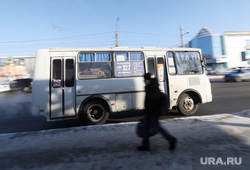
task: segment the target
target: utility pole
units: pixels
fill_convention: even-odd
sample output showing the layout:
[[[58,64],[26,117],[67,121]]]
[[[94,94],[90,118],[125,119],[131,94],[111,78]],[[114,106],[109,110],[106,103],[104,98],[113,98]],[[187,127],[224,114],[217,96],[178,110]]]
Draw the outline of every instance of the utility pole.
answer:
[[[181,40],[181,45],[183,49],[185,47],[184,36],[183,26],[180,26]]]
[[[115,33],[116,37],[116,47],[119,47],[119,38],[118,29],[118,25],[119,17],[117,17],[116,28],[116,35]]]
[[[189,33],[189,32],[188,30],[185,34],[184,31],[183,26],[180,26],[181,42],[181,45],[183,49],[185,46],[184,35]]]

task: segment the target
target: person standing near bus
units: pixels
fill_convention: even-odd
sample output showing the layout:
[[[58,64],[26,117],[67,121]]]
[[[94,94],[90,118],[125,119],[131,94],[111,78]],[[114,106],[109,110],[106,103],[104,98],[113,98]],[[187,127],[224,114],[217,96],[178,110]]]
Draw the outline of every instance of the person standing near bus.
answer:
[[[142,145],[138,147],[137,148],[138,151],[150,151],[149,135],[149,131],[150,125],[154,126],[164,137],[168,142],[169,140],[170,147],[169,145],[169,150],[174,150],[176,146],[177,139],[171,135],[164,129],[160,126],[159,119],[160,113],[161,115],[161,110],[163,106],[163,101],[161,92],[159,88],[158,80],[155,78],[151,78],[151,74],[147,72],[144,76],[145,88],[146,95],[145,100],[145,108],[144,119],[143,124],[144,122]]]

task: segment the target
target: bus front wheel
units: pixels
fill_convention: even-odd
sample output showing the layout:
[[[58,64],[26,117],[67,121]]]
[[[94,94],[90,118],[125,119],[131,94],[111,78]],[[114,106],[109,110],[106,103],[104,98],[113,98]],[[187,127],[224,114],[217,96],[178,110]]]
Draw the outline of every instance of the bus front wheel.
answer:
[[[179,112],[183,114],[189,116],[187,115],[191,115],[193,114],[197,111],[198,107],[198,105],[195,101],[189,94],[185,93],[186,94],[183,94],[180,98],[178,102],[178,107],[177,107]]]
[[[92,125],[98,125],[102,124],[106,122],[109,116],[109,111],[108,113],[107,109],[108,111],[107,106],[104,102],[96,100],[89,102],[83,106],[82,112],[80,116],[81,121],[85,124]]]

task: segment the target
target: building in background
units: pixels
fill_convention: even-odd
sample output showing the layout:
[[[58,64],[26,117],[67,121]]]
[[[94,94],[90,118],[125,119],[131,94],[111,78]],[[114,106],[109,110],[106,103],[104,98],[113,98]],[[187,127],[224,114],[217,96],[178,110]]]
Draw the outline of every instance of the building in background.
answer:
[[[250,31],[242,31],[224,32],[224,35],[220,35],[212,31],[205,27],[203,27],[200,31],[189,43],[189,47],[194,48],[201,48],[203,55],[206,59],[208,69],[218,70],[226,68],[246,67],[250,67]]]
[[[229,68],[236,67],[249,67],[250,65],[250,31],[244,31],[238,32],[235,31],[231,32],[226,32],[224,33],[225,45],[226,52],[228,59],[228,66]]]
[[[206,60],[207,65],[208,69],[209,67],[214,70],[215,69],[221,69],[226,68],[228,67],[227,62],[228,64],[228,59],[226,55],[224,39],[224,37],[212,31],[205,27],[203,27],[195,37],[189,42],[189,46],[192,48],[200,48],[202,51],[202,53]]]
[[[9,80],[19,78],[24,78],[31,77],[33,76],[35,61],[35,56],[33,55],[28,55],[24,56],[0,56],[0,79],[7,80]]]

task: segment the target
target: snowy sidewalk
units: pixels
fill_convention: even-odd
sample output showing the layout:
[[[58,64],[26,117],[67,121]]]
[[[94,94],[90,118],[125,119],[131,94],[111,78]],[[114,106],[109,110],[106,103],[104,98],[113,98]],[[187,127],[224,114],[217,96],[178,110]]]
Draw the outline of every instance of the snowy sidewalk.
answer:
[[[179,142],[176,150],[173,152],[168,151],[168,144],[159,134],[151,138],[151,152],[140,152],[136,151],[136,147],[141,144],[141,138],[138,138],[135,133],[136,123],[127,123],[108,125],[81,127],[22,133],[4,134],[0,135],[0,169],[53,169],[96,170],[103,169],[126,170],[141,169],[145,170],[170,169],[178,170],[205,169],[248,169],[250,166],[250,110],[239,113],[184,118],[168,119],[161,122],[163,127],[167,128],[169,132],[178,138]]]

